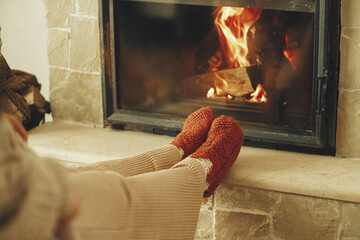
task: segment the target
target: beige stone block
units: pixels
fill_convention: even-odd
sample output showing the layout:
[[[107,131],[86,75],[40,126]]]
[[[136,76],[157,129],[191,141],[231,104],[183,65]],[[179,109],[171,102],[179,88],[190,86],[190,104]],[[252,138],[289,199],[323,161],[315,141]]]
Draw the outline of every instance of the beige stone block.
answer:
[[[49,65],[56,66],[64,67],[68,67],[69,65],[69,32],[61,30],[55,29],[50,29],[52,28],[48,29],[48,48],[47,46],[48,53],[48,57]]]
[[[336,152],[337,156],[342,157],[349,157],[360,158],[360,94],[360,90],[355,91],[340,91],[339,95],[338,106],[337,128],[336,147]]]
[[[360,13],[359,15],[360,9],[360,1],[358,0],[341,0],[341,22],[342,26],[359,26],[360,24]]]
[[[77,8],[77,14],[83,15],[94,16],[98,17],[98,8],[99,0],[77,0],[76,5],[77,5],[76,10]]]
[[[89,72],[100,72],[100,50],[99,31],[98,20],[94,19],[71,16],[71,33],[70,56],[70,67],[71,69]]]
[[[202,208],[206,209],[211,210],[213,209],[214,199],[214,194],[208,198],[203,198],[202,204]]]
[[[223,211],[217,210],[215,213],[215,239],[218,240],[243,239],[252,239],[265,240],[270,239],[270,222],[269,217],[264,215],[254,214],[239,212]]]
[[[43,0],[46,10],[47,27],[69,27],[69,24],[70,14],[75,12],[75,0],[64,0],[60,1],[48,0]]]
[[[349,203],[343,203],[342,208],[342,220],[340,224],[340,239],[360,239],[360,206],[359,204]]]
[[[200,211],[197,226],[195,237],[196,240],[198,240],[213,239],[213,231],[212,227],[213,223],[213,211],[211,211],[203,208]]]
[[[238,208],[253,211],[262,211],[266,213],[272,212],[275,205],[276,201],[279,197],[279,193],[258,189],[246,188],[234,185],[226,184],[220,184],[216,191],[215,198],[215,204],[216,208],[230,209],[231,210]]]
[[[83,123],[101,125],[102,123],[102,102],[101,77],[100,75],[79,73],[51,67],[50,70],[50,103],[54,120],[63,120],[79,122]]]
[[[360,61],[360,28],[343,28],[340,40],[340,64],[339,83],[339,87],[343,88],[352,89],[360,89],[360,68],[357,66]]]
[[[275,238],[297,240],[309,240],[307,239],[315,240],[319,239],[320,240],[335,239],[337,235],[337,231],[340,221],[340,204],[336,201],[324,199],[307,197],[295,195],[283,195],[280,203],[278,204],[277,209],[273,216],[273,229]]]

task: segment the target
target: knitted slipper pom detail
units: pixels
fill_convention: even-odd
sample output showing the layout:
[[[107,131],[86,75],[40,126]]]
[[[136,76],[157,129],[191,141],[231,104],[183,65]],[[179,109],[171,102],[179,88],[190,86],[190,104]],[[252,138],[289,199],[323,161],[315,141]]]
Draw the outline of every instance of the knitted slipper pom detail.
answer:
[[[177,147],[182,153],[183,151],[182,159],[186,158],[189,155],[198,149],[202,145],[206,138],[214,118],[213,111],[209,108],[202,108],[197,111],[189,115],[185,122],[184,126],[182,130],[178,135],[171,143]]]
[[[214,120],[206,140],[200,148],[189,157],[201,160],[201,161],[208,160],[212,163],[212,167],[207,172],[207,177],[206,181],[209,187],[204,193],[204,197],[208,197],[211,196],[223,178],[228,172],[238,156],[242,145],[244,136],[242,131],[236,122],[232,119],[226,116],[222,116]]]

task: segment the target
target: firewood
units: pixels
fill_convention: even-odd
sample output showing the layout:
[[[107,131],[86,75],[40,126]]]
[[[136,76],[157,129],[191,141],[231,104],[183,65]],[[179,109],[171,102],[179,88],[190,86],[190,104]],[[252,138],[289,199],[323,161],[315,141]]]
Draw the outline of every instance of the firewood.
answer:
[[[4,79],[7,79],[13,76],[13,74],[3,55],[0,52],[0,81]]]
[[[11,70],[2,54],[0,54],[0,112],[6,112],[15,115],[23,124],[26,128],[28,130],[38,125],[44,118],[45,112],[50,113],[50,108],[49,104],[40,93],[41,86],[34,75],[18,70]]]
[[[292,72],[292,68],[290,64],[283,54],[284,36],[278,33],[277,29],[273,26],[266,24],[256,24],[251,27],[247,36],[248,40],[249,53],[248,57],[251,62],[256,62],[259,66],[261,70],[261,81],[266,91],[277,91],[289,87],[291,80],[288,75]]]
[[[38,81],[35,75],[19,70],[17,70],[13,69],[12,72],[16,75],[14,76],[20,77],[22,81],[26,83],[34,86],[40,90],[41,90],[41,85]]]
[[[17,92],[23,90],[31,85],[23,78],[16,76],[7,63],[3,55],[0,52],[0,88],[7,88]]]
[[[219,67],[220,62],[215,61],[217,60],[217,59],[221,61],[222,59],[222,54],[220,50],[219,52],[220,47],[219,36],[218,32],[215,26],[204,36],[204,37],[199,43],[196,48],[195,53],[195,64],[197,68],[197,70],[201,70],[203,72],[207,72],[211,71],[215,66]]]
[[[25,123],[30,120],[31,116],[30,110],[26,102],[22,96],[8,89],[3,89],[0,93],[0,112],[7,112],[7,113],[15,115],[21,122]]]
[[[193,76],[183,80],[182,84],[184,91],[184,96],[189,97],[205,97],[207,93],[210,88],[215,88],[217,92],[217,95],[222,96],[230,95],[233,96],[242,96],[254,90],[247,72],[246,68],[242,67],[238,67],[240,68],[227,69],[215,72],[207,73]]]
[[[38,88],[34,86],[30,86],[26,91],[21,94],[27,103],[27,104],[31,110],[37,110],[41,112],[45,113],[45,110],[42,108],[45,106],[45,102],[46,102],[44,98],[41,94]]]

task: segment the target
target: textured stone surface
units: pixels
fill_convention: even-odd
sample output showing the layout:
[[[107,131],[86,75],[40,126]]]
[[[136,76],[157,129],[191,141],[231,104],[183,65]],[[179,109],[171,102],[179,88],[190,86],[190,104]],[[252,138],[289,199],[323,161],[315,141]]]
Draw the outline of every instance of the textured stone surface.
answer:
[[[360,14],[359,16],[360,8],[360,1],[358,0],[341,0],[341,22],[342,26],[360,26]]]
[[[75,70],[79,70],[89,72],[100,72],[100,50],[99,31],[98,20],[73,16],[71,16],[71,36],[70,59],[70,68]]]
[[[212,196],[208,198],[204,198],[202,204],[202,208],[206,209],[211,210],[213,209],[214,197],[214,193]]]
[[[338,156],[343,157],[360,157],[360,120],[360,90],[356,90],[352,91],[339,92],[338,109],[337,132],[337,147],[336,151]]]
[[[243,187],[229,186],[220,186],[218,190],[230,193],[220,193],[225,195],[235,194],[234,198],[223,198],[219,201],[229,201],[231,204],[223,203],[228,208],[224,209],[217,208],[219,197],[215,197],[213,205],[211,199],[203,203],[199,219],[196,240],[220,239],[230,240],[235,239],[243,239],[301,240],[328,240],[360,240],[360,204],[357,204],[277,192],[272,196],[278,196],[277,200],[269,214],[262,214],[253,207],[259,196],[269,196],[270,191],[250,188],[245,191]],[[30,131],[29,144],[40,156],[57,158],[66,161],[85,164],[100,161],[117,159],[152,149],[157,146],[161,146],[171,141],[172,137],[161,135],[148,134],[139,132],[120,131],[67,124],[56,121],[52,123],[48,123]],[[254,197],[241,198],[241,192],[249,194]],[[341,175],[341,169],[338,174],[330,174],[334,180]],[[240,198],[241,210],[234,202]],[[212,213],[211,208],[215,214],[215,222],[212,222]],[[248,147],[243,147],[242,152],[250,151]],[[358,184],[358,178],[354,178],[353,183]],[[235,192],[237,188],[242,189],[239,193]],[[259,153],[265,149],[258,149]],[[215,227],[212,232],[211,226]],[[344,171],[342,174],[349,174]],[[211,231],[216,237],[211,235]]]
[[[202,208],[200,211],[198,220],[196,232],[195,239],[199,240],[202,239],[202,240],[213,239],[213,231],[212,227],[213,223],[213,211],[207,209]]]
[[[76,6],[77,14],[83,15],[96,16],[97,18],[98,14],[98,0],[76,0]]]
[[[75,0],[65,0],[59,1],[47,0],[43,0],[44,3],[46,7],[47,13],[46,12],[47,23],[48,27],[58,27],[62,28],[65,27],[69,27],[69,20],[70,14],[75,12]]]
[[[340,239],[360,239],[360,206],[359,204],[347,203],[343,203],[342,206],[342,220],[340,225],[339,238]]]
[[[341,0],[341,19],[342,31],[340,41],[340,62],[339,85],[340,90],[338,108],[337,134],[336,145],[336,155],[343,157],[360,157],[360,149],[358,148],[360,141],[360,133],[357,129],[360,124],[357,111],[359,111],[360,107],[356,102],[356,100],[351,100],[351,96],[356,96],[356,90],[360,88],[360,71],[358,65],[360,61],[360,49],[359,45],[360,41],[360,13],[360,1],[356,0]],[[341,92],[344,90],[349,90],[353,92]],[[349,103],[354,105],[348,105]]]
[[[50,68],[50,99],[54,120],[60,119],[63,120],[75,121],[84,123],[97,124],[102,124],[102,105],[101,78],[99,74],[86,74],[68,71],[55,68]]]
[[[215,213],[215,239],[218,240],[243,239],[256,239],[263,240],[270,239],[270,221],[268,216],[262,215],[239,212],[234,212],[217,210]]]
[[[360,63],[360,28],[343,28],[340,40],[340,67],[339,86],[340,88],[355,89],[360,89],[360,69],[356,63]]]
[[[215,196],[215,204],[216,208],[231,209],[237,209],[237,208],[250,210],[253,211],[261,211],[265,213],[269,213],[273,211],[273,208],[276,202],[279,197],[278,193],[270,191],[266,191],[257,189],[246,188],[234,185],[226,184],[221,184],[217,189]]]
[[[56,66],[64,67],[68,67],[69,63],[69,32],[67,31],[55,29],[50,28],[49,30],[48,28],[48,55],[49,65]]]
[[[276,211],[273,217],[273,226],[274,236],[281,239],[302,240],[308,240],[306,239],[316,240],[335,239],[340,220],[340,206],[339,202],[330,200],[315,198],[294,195],[284,194],[281,198]]]

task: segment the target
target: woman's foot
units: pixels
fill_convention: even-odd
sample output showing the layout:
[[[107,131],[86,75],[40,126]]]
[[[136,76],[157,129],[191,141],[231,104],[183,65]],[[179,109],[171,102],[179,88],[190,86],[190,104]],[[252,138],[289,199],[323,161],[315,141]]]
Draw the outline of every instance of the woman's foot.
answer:
[[[197,150],[204,142],[206,138],[214,118],[213,111],[209,108],[202,108],[197,111],[189,115],[185,122],[184,126],[182,130],[178,135],[171,143],[177,147],[182,153],[182,160],[186,157]]]
[[[243,132],[234,120],[226,116],[222,116],[214,120],[211,127],[206,140],[197,151],[190,155],[190,158],[199,160],[207,172],[207,177],[206,181],[208,186],[204,193],[204,197],[208,197],[211,196],[223,178],[228,172],[238,156],[243,142]]]

